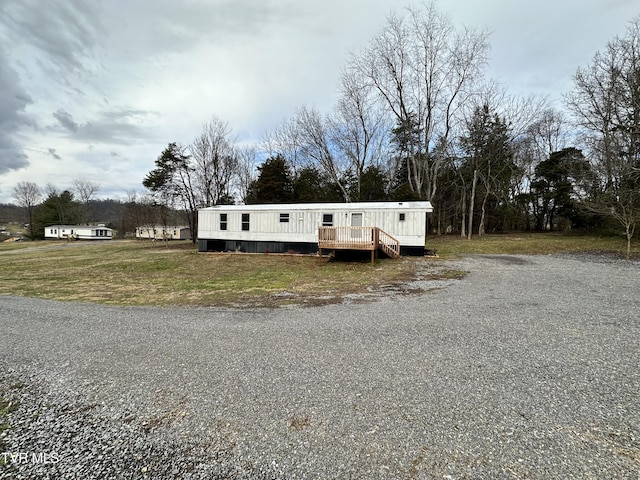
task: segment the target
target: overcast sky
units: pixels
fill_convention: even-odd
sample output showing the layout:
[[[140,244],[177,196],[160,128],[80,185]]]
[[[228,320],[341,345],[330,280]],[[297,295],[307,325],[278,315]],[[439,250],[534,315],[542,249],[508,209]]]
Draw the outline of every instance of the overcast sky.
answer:
[[[127,191],[143,191],[142,179],[154,166],[154,161],[170,141],[190,144],[212,115],[228,122],[241,143],[255,142],[304,104],[327,112],[335,102],[338,77],[349,53],[360,51],[381,28],[389,12],[420,3],[389,0],[0,0],[0,203],[13,201],[13,187],[20,181],[33,181],[44,187],[48,182],[61,189],[70,188],[72,179],[80,177],[100,184],[99,196],[125,199]],[[488,29],[492,50],[487,75],[504,84],[512,94],[547,96],[555,102],[572,87],[571,77],[616,35],[624,35],[628,22],[640,14],[638,0],[440,0],[439,9],[449,15],[456,24]]]

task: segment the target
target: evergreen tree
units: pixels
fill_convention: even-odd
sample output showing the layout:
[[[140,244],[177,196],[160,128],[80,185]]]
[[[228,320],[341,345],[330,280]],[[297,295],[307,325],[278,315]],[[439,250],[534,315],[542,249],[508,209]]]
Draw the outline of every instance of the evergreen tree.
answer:
[[[531,187],[536,203],[536,229],[541,230],[548,229],[553,230],[556,223],[556,216],[560,216],[568,220],[572,223],[580,221],[580,215],[578,208],[578,198],[579,190],[587,190],[592,182],[594,177],[589,164],[580,150],[573,148],[566,148],[560,151],[552,153],[548,159],[541,162],[535,167],[535,177]]]
[[[344,201],[341,191],[338,185],[331,181],[328,176],[324,175],[316,168],[312,166],[308,166],[299,170],[294,181],[294,193],[296,203],[340,202]]]
[[[44,231],[46,226],[53,225],[74,225],[80,222],[82,217],[81,204],[74,199],[73,193],[67,190],[60,193],[56,191],[50,192],[46,200],[35,209],[33,218],[34,228],[34,238],[44,238]]]
[[[259,175],[257,179],[250,185],[246,201],[247,204],[280,203],[291,203],[294,199],[294,185],[290,169],[285,160],[280,154],[276,156],[268,158],[262,165],[258,167]]]
[[[469,195],[469,226],[467,234],[471,236],[474,216],[479,213],[478,235],[483,235],[488,229],[495,229],[502,223],[496,215],[499,206],[510,201],[511,183],[516,166],[513,160],[513,147],[511,143],[509,128],[503,118],[491,111],[490,106],[486,104],[475,109],[474,113],[467,126],[467,132],[460,140],[462,148],[466,155],[462,168],[462,172],[467,178],[465,184],[471,186],[471,191]],[[480,212],[476,212],[476,207],[480,207]]]
[[[388,198],[385,189],[387,182],[384,172],[378,167],[371,165],[364,170],[361,179],[359,201],[383,201]]]

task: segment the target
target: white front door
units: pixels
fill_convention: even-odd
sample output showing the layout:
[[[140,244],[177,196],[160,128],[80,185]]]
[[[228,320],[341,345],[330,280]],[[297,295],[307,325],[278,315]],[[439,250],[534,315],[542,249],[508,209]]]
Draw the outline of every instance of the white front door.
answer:
[[[359,213],[351,213],[351,227],[363,227],[363,213],[357,212]],[[362,229],[352,229],[351,234],[351,238],[362,238]]]

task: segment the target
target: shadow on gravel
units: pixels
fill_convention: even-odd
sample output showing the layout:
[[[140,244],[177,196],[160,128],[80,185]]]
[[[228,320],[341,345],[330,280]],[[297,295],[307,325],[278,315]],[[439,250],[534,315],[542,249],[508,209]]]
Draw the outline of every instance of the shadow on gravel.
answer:
[[[499,263],[507,265],[524,265],[531,264],[532,262],[521,257],[508,255],[472,255],[472,257],[477,258],[489,260]]]

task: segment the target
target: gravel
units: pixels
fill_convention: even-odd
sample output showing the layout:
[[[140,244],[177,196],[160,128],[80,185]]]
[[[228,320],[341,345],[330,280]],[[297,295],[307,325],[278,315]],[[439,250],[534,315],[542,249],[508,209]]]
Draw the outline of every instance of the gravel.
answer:
[[[319,307],[239,310],[223,309],[120,308],[0,296],[0,402],[0,468],[0,479],[27,479],[245,479],[360,478],[393,479],[610,478],[639,480],[640,468],[640,265],[603,254],[546,256],[470,256],[450,267],[471,272],[463,279],[444,282],[420,281],[410,286],[411,295],[386,294]]]

